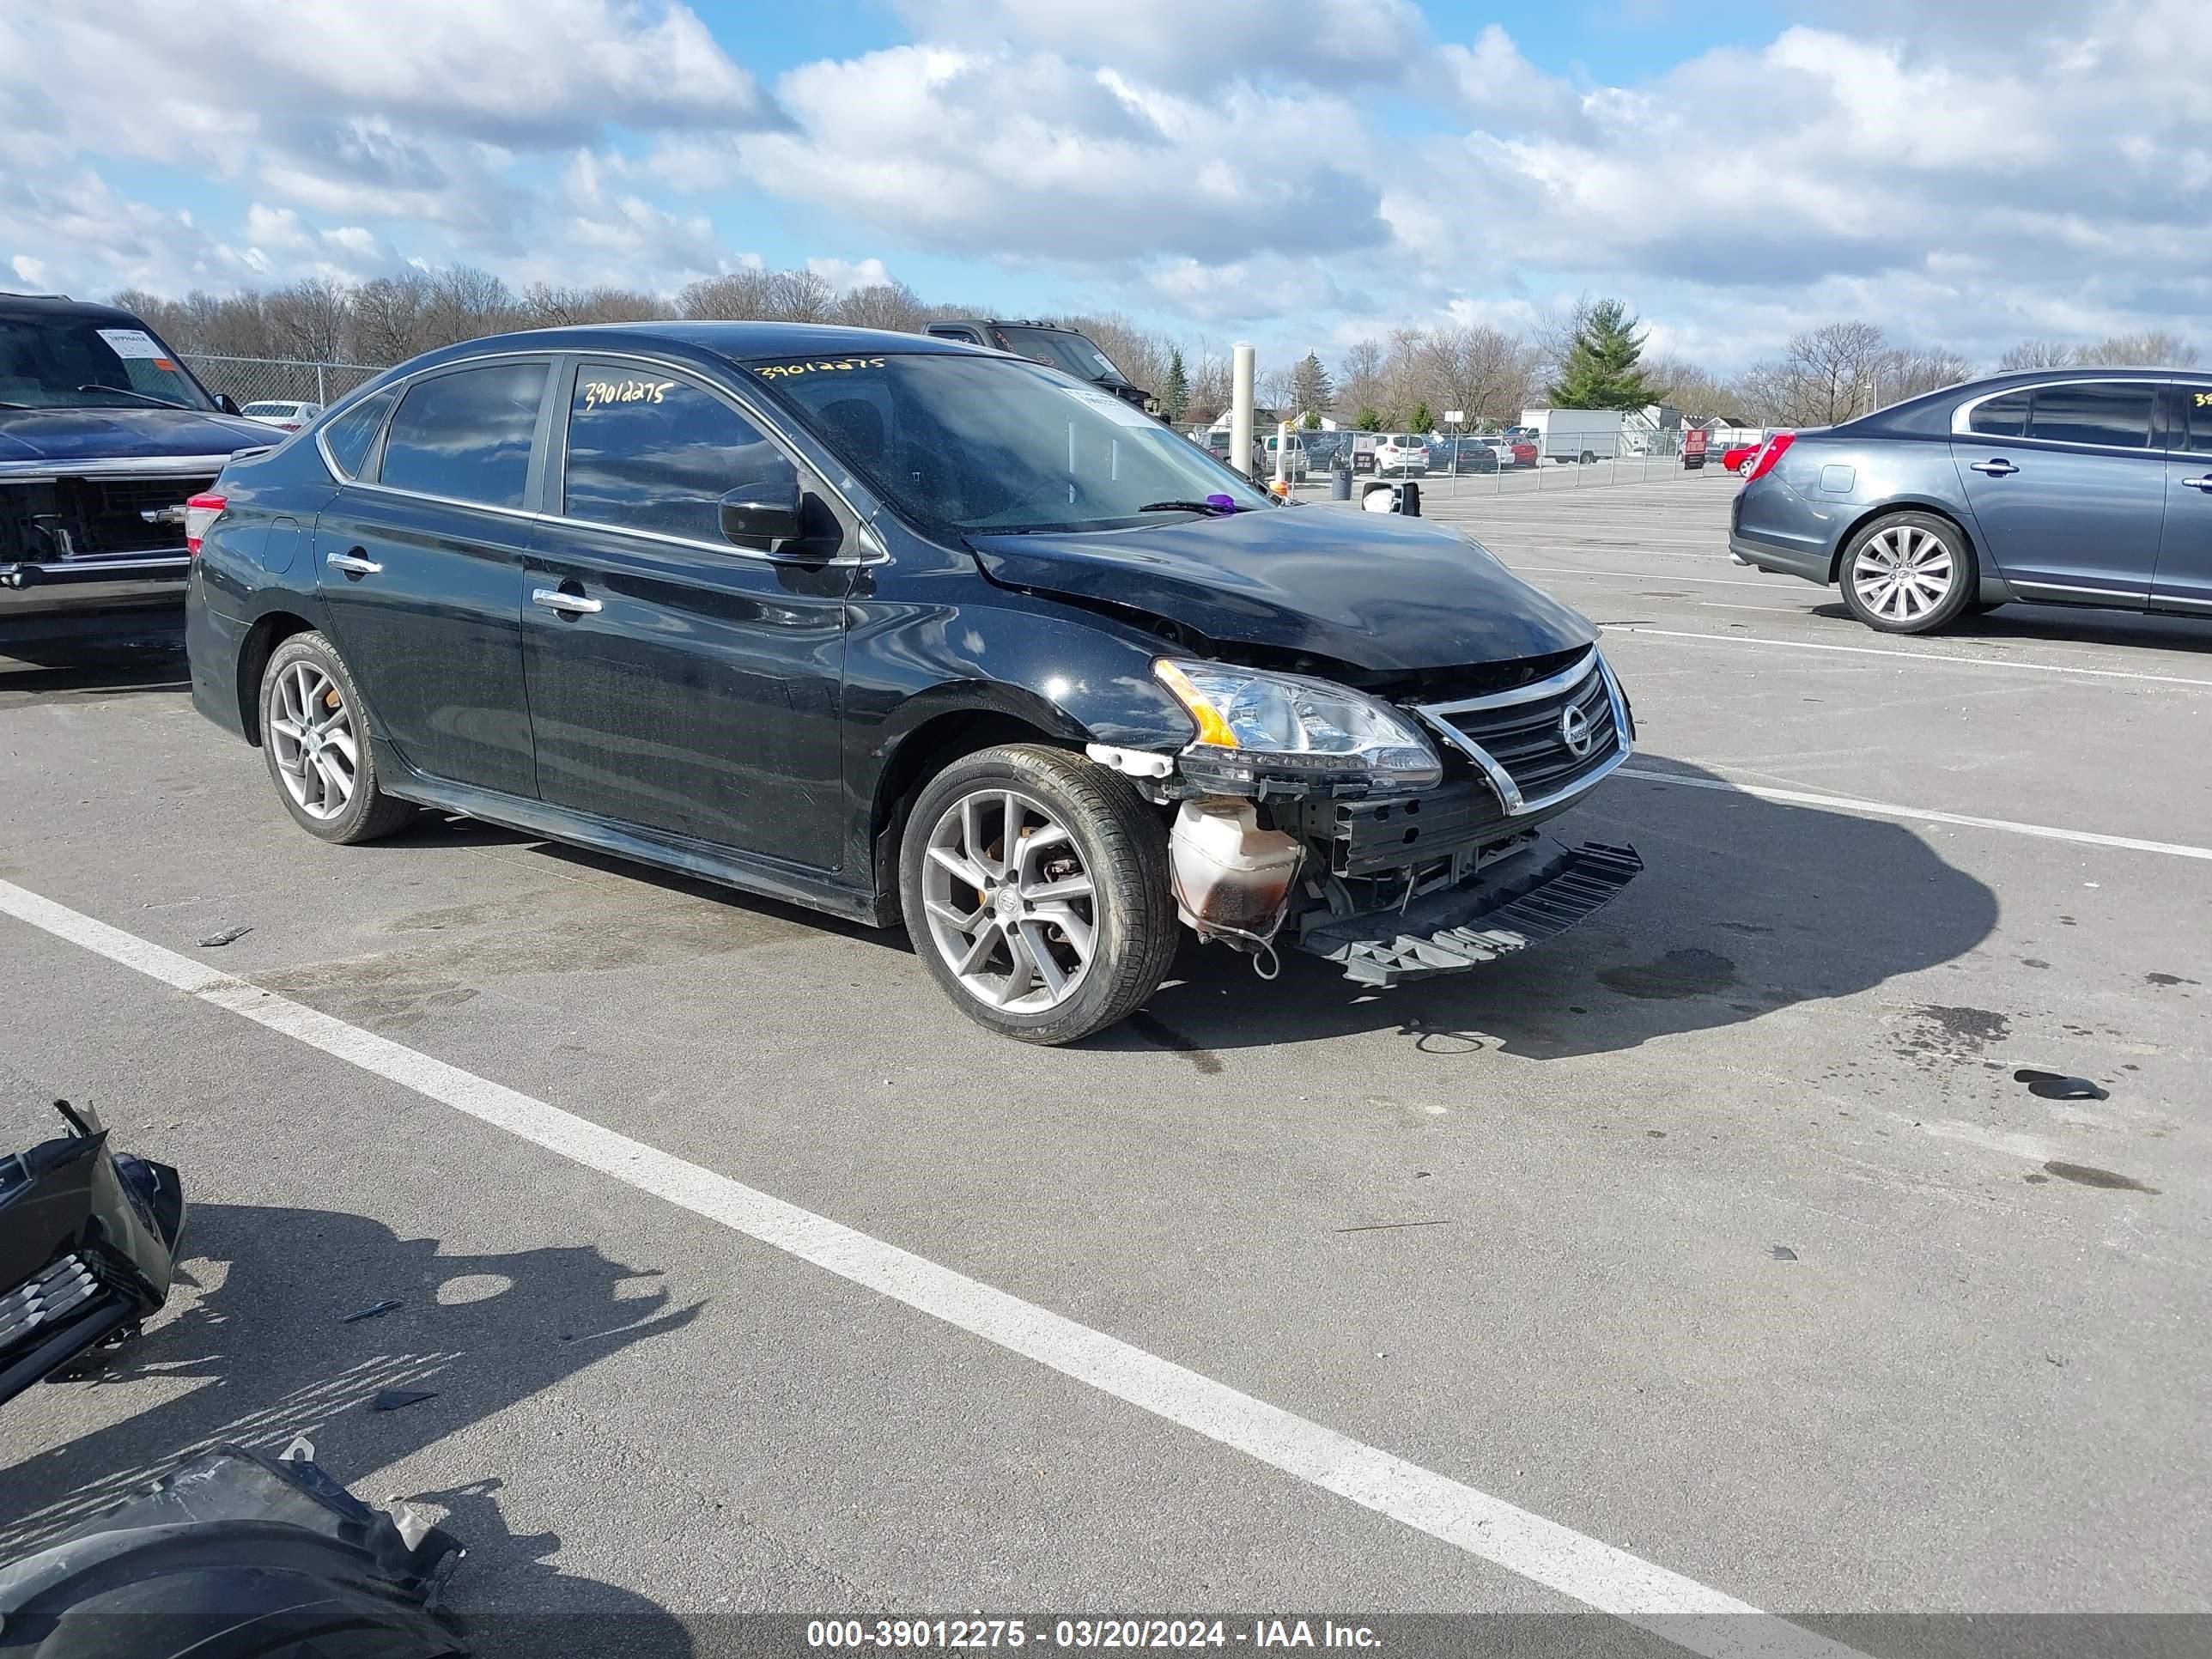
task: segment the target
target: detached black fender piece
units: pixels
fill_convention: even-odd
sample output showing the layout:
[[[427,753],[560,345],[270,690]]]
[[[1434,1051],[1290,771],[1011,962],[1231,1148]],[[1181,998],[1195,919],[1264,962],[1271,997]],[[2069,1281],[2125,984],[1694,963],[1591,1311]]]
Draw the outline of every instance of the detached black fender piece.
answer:
[[[0,1401],[7,1401],[91,1350],[125,1338],[167,1300],[185,1209],[177,1173],[165,1165],[111,1152],[96,1115],[58,1100],[54,1104],[72,1133],[0,1158]]]
[[[310,1652],[331,1659],[453,1659],[468,1650],[428,1609],[459,1545],[438,1528],[405,1527],[362,1503],[305,1456],[275,1462],[236,1446],[219,1445],[177,1466],[143,1492],[45,1547],[0,1568],[0,1656],[22,1659],[287,1659]]]

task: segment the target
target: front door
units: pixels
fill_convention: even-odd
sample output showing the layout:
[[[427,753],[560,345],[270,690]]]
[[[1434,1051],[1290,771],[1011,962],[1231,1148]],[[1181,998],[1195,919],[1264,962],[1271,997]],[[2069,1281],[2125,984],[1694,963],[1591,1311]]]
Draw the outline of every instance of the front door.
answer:
[[[556,466],[525,586],[523,659],[542,799],[603,818],[826,872],[841,864],[844,822],[841,723],[846,598],[854,572],[848,556],[788,563],[733,546],[720,532],[719,501],[726,492],[793,463],[730,398],[657,365],[584,360],[566,377],[554,423]],[[857,526],[845,525],[843,556],[857,546]]]
[[[2166,491],[2164,468],[2150,447],[2153,410],[2160,389],[2154,381],[2064,381],[1988,398],[1970,411],[1967,432],[1954,437],[1952,453],[1984,550],[2021,598],[2140,607],[2146,604],[2158,552]]]
[[[2212,615],[2212,376],[2172,387],[2166,435],[2166,505],[2160,555],[2153,591],[2153,603],[2201,615]]]
[[[505,361],[425,378],[410,385],[362,479],[346,485],[317,520],[313,553],[329,629],[365,697],[374,731],[414,771],[525,799],[537,793],[520,650],[523,561],[530,548],[534,443],[550,364],[542,360]]]

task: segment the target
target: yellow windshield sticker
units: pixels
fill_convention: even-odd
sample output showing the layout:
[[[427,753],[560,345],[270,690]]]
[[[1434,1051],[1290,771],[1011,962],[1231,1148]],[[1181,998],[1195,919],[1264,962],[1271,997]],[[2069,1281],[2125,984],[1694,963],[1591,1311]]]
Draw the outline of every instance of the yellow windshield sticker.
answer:
[[[664,401],[665,392],[678,384],[672,380],[658,382],[625,379],[620,381],[585,380],[580,384],[584,393],[583,408],[587,411],[610,404],[643,402],[659,404]]]
[[[2198,392],[2194,394],[2194,404],[2196,408],[2212,408],[2212,392]]]
[[[844,372],[885,367],[887,360],[881,356],[804,362],[758,368],[756,371],[763,378],[771,379],[794,377],[818,372]]]

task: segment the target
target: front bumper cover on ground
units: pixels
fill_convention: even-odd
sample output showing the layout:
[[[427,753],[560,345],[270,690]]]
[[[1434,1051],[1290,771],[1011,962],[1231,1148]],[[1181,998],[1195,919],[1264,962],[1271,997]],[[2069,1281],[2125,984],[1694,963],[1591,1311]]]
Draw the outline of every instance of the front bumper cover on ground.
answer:
[[[1546,837],[1528,851],[1486,868],[1466,885],[1415,900],[1405,908],[1318,921],[1299,933],[1297,948],[1340,964],[1348,979],[1383,988],[1406,980],[1467,969],[1558,935],[1593,915],[1642,872],[1644,864],[1632,848],[1592,842],[1572,849]]]

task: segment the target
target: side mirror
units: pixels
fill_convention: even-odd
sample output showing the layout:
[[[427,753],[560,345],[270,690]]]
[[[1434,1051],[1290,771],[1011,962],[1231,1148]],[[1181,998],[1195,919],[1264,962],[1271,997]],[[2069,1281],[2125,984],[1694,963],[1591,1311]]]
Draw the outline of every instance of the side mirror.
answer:
[[[755,481],[732,490],[720,499],[720,518],[723,534],[733,545],[775,556],[804,537],[802,488],[794,474]]]
[[[214,402],[218,411],[228,416],[238,416],[242,415],[241,408],[230,394],[219,392],[215,395]]]

